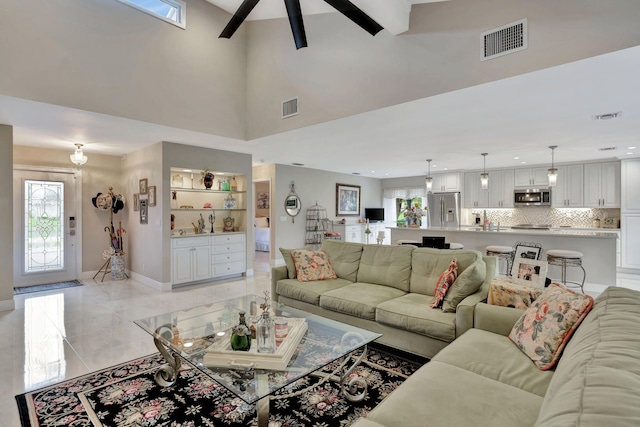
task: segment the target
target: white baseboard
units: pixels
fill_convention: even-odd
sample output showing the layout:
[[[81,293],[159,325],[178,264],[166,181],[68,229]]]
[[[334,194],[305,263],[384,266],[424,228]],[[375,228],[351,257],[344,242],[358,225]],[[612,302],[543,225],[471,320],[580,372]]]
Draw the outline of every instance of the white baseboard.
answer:
[[[15,302],[12,298],[11,300],[6,300],[0,301],[0,312],[5,311],[11,311],[15,310]]]
[[[130,271],[129,275],[132,279],[140,283],[162,292],[169,291],[173,288],[171,282],[165,283],[159,282],[137,273],[131,273]]]

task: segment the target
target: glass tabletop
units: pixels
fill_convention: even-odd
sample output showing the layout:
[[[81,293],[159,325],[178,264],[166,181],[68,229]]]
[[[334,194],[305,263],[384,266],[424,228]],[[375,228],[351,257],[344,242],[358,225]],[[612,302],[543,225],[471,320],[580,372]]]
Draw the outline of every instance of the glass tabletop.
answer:
[[[352,352],[379,338],[380,334],[289,307],[270,301],[270,314],[277,320],[287,319],[289,333],[274,354],[258,353],[255,348],[256,340],[252,340],[252,348],[248,351],[233,351],[230,346],[231,328],[239,323],[239,313],[244,310],[248,326],[257,322],[262,312],[260,304],[264,303],[264,298],[254,295],[235,298],[133,321],[172,352],[176,353],[189,364],[228,389],[246,402],[251,404],[266,396]]]

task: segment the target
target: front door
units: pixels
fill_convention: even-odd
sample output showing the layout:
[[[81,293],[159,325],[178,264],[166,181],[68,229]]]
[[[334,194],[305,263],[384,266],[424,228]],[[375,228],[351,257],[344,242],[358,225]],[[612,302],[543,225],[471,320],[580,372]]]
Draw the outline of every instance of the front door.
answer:
[[[76,249],[78,222],[76,191],[77,179],[74,172],[56,172],[15,169],[13,182],[14,188],[14,286],[18,287],[79,279],[78,264]]]

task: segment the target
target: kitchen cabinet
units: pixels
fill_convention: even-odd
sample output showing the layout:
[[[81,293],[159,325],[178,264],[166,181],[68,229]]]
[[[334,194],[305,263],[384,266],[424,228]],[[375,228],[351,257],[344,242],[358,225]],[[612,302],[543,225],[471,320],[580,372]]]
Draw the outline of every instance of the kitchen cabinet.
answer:
[[[514,179],[514,183],[515,187],[547,186],[549,185],[548,176],[548,168],[541,167],[543,168],[525,168],[515,169]]]
[[[178,284],[192,282],[211,278],[211,252],[210,239],[207,237],[189,237],[185,238],[172,239],[172,284]]]
[[[568,166],[558,166],[557,185],[552,188],[552,206],[558,208],[578,208],[584,206],[584,200],[583,195],[584,186],[583,182],[584,178],[584,169],[583,165],[570,165]]]
[[[481,189],[480,176],[480,172],[465,172],[464,177],[463,208],[489,208],[489,197],[488,190]],[[492,184],[491,182],[492,176],[490,173],[489,180],[489,188]]]
[[[218,235],[211,236],[212,252],[211,260],[212,272],[212,277],[219,277],[237,274],[242,274],[246,271],[245,242],[245,233],[232,233],[228,234],[222,233]]]
[[[631,159],[625,160],[621,163],[621,213],[636,213],[640,214],[640,159]]]
[[[488,206],[491,208],[514,208],[514,169],[508,170],[497,170],[489,171]]]
[[[640,269],[640,239],[637,238],[640,236],[640,214],[623,214],[621,218],[621,255],[622,257],[621,268]]]
[[[620,185],[621,175],[620,162],[589,163],[584,165],[584,207],[609,208],[620,208],[620,196],[621,190]]]
[[[450,192],[461,191],[460,173],[440,173],[431,175],[433,176],[432,192]]]

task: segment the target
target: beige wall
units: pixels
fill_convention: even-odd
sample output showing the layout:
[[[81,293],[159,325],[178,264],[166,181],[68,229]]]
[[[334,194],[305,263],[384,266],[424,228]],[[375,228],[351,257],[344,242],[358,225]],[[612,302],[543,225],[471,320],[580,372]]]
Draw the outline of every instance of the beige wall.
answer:
[[[553,0],[457,0],[416,5],[411,8],[410,30],[395,37],[383,30],[374,38],[338,13],[304,16],[309,47],[296,52],[288,23],[283,19],[251,22],[249,28],[247,88],[248,92],[248,140],[477,85],[630,47],[640,44],[640,28],[636,17],[640,15],[640,2],[633,0],[567,0],[560,2]],[[528,49],[496,59],[480,61],[480,33],[527,17],[529,26]],[[280,120],[280,101],[299,95],[300,115]]]
[[[82,192],[81,196],[82,216],[82,223],[77,225],[82,226],[82,272],[97,272],[104,262],[102,252],[110,246],[108,237],[103,228],[109,224],[109,213],[96,209],[93,205],[91,199],[96,196],[98,192],[106,193],[111,185],[116,194],[123,194],[129,204],[131,200],[131,194],[126,191],[122,174],[120,157],[94,154],[89,154],[87,163],[82,167]],[[41,167],[66,168],[73,167],[68,157],[74,151],[71,145],[68,151],[54,150],[16,145],[13,151],[13,164]],[[128,213],[128,207],[114,215],[114,225],[118,227],[118,222],[122,221],[123,226],[127,229]],[[124,241],[125,253],[129,242],[129,235],[125,234]],[[128,252],[124,261],[128,269]],[[15,253],[11,256],[20,255]]]
[[[0,204],[3,208],[0,211],[0,267],[3,277],[0,281],[0,311],[9,310],[14,309],[13,293],[13,186],[4,184],[0,188]],[[0,179],[2,183],[12,183],[13,167],[12,169],[13,133],[13,127],[11,126],[0,124]]]
[[[182,29],[145,14],[117,1],[20,0],[0,2],[0,57],[0,94],[219,135],[244,139],[246,91],[246,38],[243,26],[230,40],[217,38],[231,15],[203,0],[188,0],[187,5],[187,30]]]

